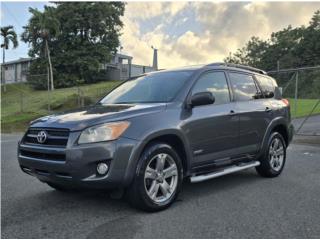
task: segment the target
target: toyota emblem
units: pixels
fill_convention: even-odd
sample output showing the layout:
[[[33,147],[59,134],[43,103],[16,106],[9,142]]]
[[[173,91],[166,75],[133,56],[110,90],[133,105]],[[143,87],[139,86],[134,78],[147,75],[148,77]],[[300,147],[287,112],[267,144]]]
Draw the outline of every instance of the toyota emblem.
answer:
[[[38,131],[37,137],[37,141],[40,143],[44,143],[47,139],[47,135],[46,131],[40,131],[39,133]]]

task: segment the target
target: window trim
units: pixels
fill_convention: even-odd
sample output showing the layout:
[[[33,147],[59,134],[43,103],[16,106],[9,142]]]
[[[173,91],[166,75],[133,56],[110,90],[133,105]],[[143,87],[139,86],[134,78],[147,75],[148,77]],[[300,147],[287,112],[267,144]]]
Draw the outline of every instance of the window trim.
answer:
[[[266,97],[261,85],[260,84],[258,79],[257,76],[269,79],[271,82],[275,81],[273,78],[267,75],[263,76],[265,75],[254,74],[255,81],[256,81],[258,86],[259,86],[261,92],[264,98],[268,98]],[[273,96],[271,99],[274,98]]]
[[[260,99],[255,99],[253,98],[249,100],[237,100],[236,98],[236,94],[232,85],[230,75],[228,74],[233,73],[245,75],[251,76],[255,85],[257,92],[258,93],[262,93],[261,89],[256,80],[255,75],[255,74],[247,72],[238,71],[232,70],[228,70],[227,72],[230,83],[230,86],[232,90],[233,96],[233,101],[236,102],[240,102],[253,101],[258,100]]]
[[[189,90],[186,98],[186,102],[189,102],[192,96],[192,91],[194,87],[201,77],[207,74],[212,73],[221,72],[224,74],[226,81],[228,89],[229,97],[229,102],[227,103],[216,104],[214,103],[210,105],[214,106],[226,104],[229,104],[233,102],[233,95],[232,95],[230,83],[228,77],[227,72],[224,70],[216,69],[218,70],[208,70],[203,72],[198,75],[192,84]],[[203,107],[201,106],[196,106],[199,107]],[[202,106],[206,106],[208,105],[204,105]]]

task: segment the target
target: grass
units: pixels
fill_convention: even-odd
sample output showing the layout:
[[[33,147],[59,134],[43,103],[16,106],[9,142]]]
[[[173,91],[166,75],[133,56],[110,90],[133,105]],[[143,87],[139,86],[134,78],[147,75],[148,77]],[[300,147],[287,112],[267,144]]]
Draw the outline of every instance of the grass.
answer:
[[[7,92],[2,92],[1,101],[1,128],[2,132],[15,132],[24,131],[28,125],[30,121],[42,116],[49,114],[48,105],[49,100],[47,91],[35,91],[28,85],[24,83],[17,84],[13,84],[7,85]],[[97,101],[107,93],[114,87],[121,83],[118,81],[108,81],[95,84],[83,85],[78,89],[77,87],[58,89],[54,90],[50,95],[51,109],[51,113],[58,112],[79,107],[80,105],[78,97],[79,89],[84,101],[84,105],[88,105]]]
[[[295,103],[294,99],[289,99],[291,110],[291,114],[292,118],[296,118],[303,117],[309,115],[313,108],[317,103],[320,100],[316,99],[298,99],[297,102],[297,112],[295,112]],[[313,115],[320,114],[320,104],[318,104],[318,106],[314,109],[313,114]]]
[[[4,94],[2,91],[1,102],[1,128],[2,132],[15,132],[24,131],[28,125],[30,121],[42,116],[49,114],[48,107],[48,91],[36,91],[30,88],[30,86],[24,83],[15,84],[7,85],[7,90]],[[52,112],[58,112],[79,107],[79,103],[78,94],[80,90],[84,100],[84,105],[88,105],[95,102],[102,97],[114,87],[120,83],[119,81],[108,81],[95,84],[83,85],[77,89],[77,87],[58,89],[51,93],[50,99]],[[294,99],[289,99],[291,107],[292,117],[302,117],[308,115],[317,101],[317,99],[298,99],[297,112],[295,115]],[[315,108],[314,114],[320,114],[320,103],[316,109]]]

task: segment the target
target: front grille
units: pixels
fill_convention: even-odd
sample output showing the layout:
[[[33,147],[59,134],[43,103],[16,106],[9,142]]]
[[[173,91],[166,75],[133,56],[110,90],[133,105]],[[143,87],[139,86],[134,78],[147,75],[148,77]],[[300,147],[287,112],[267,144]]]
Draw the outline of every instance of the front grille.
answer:
[[[23,139],[24,144],[39,145],[51,146],[58,147],[65,147],[67,144],[69,136],[69,130],[63,129],[46,129],[30,128],[25,136],[24,141]],[[38,134],[41,131],[45,131],[47,136],[46,140],[42,143],[39,142],[37,138]]]
[[[23,157],[27,157],[42,160],[58,161],[60,162],[65,161],[65,154],[47,153],[37,152],[25,150],[20,150],[20,155]]]

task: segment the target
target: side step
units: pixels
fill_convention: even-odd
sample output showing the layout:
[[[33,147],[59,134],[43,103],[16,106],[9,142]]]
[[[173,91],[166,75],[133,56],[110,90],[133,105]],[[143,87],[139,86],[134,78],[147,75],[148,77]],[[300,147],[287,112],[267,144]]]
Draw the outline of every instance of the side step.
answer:
[[[225,169],[219,171],[206,174],[202,175],[194,176],[190,177],[190,179],[191,183],[195,183],[200,182],[214,178],[225,175],[250,168],[255,167],[260,165],[260,162],[258,161],[253,161],[255,162],[250,162],[245,164],[237,165],[225,168]]]

